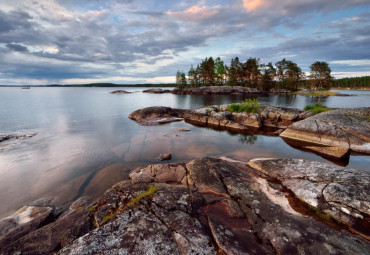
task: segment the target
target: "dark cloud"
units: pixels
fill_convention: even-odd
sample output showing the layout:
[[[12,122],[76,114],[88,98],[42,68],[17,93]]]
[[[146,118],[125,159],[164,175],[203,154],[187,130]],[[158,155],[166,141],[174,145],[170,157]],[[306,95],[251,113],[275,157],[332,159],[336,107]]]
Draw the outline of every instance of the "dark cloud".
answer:
[[[28,48],[19,44],[7,44],[6,47],[8,47],[8,48],[18,52],[27,52],[28,50]]]

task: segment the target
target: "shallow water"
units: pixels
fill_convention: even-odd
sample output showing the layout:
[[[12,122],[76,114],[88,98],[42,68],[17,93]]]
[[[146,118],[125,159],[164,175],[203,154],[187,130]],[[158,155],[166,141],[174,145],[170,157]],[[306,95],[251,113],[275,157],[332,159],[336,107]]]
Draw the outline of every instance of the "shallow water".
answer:
[[[317,155],[292,148],[278,137],[258,135],[244,135],[193,126],[184,122],[179,122],[157,126],[141,126],[127,118],[128,114],[137,109],[149,106],[160,105],[181,108],[197,108],[206,105],[223,104],[242,101],[244,97],[239,95],[229,96],[211,96],[133,93],[129,94],[110,94],[111,88],[33,88],[29,90],[23,90],[19,88],[0,88],[0,134],[12,133],[27,134],[38,133],[34,137],[20,141],[13,141],[0,149],[0,217],[7,215],[27,203],[42,197],[55,197],[54,203],[66,207],[81,195],[96,197],[116,182],[127,179],[129,172],[137,167],[159,162],[156,158],[161,153],[172,153],[174,161],[183,161],[206,156],[221,156],[225,155],[242,160],[258,157],[302,158],[330,162]],[[319,102],[330,107],[351,107],[370,106],[370,92],[360,91],[342,91],[347,94],[354,93],[352,97],[331,97],[325,98],[298,96],[275,95],[258,98],[261,103],[302,108],[306,105]],[[353,168],[369,170],[370,156],[351,156],[349,166]],[[189,127],[191,132],[176,132],[175,127]],[[127,88],[128,91],[142,91],[137,88]]]

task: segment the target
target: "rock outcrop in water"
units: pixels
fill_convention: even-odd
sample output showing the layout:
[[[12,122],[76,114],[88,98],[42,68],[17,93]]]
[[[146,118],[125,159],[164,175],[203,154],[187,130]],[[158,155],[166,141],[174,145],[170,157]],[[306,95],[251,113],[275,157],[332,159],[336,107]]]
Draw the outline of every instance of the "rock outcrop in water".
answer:
[[[129,92],[124,90],[118,90],[110,92],[112,94],[129,94],[133,92]]]
[[[131,180],[117,183],[93,204],[74,207],[67,215],[17,240],[1,244],[0,253],[45,254],[59,250],[57,254],[367,254],[370,249],[369,234],[369,187],[370,175],[365,172],[339,168],[327,164],[303,160],[256,159],[249,162],[250,168],[246,163],[226,158],[220,159],[205,158],[183,163],[159,164],[136,170],[130,174]],[[95,229],[89,231],[90,226]]]
[[[337,158],[341,158],[352,151],[361,153],[370,154],[370,107],[366,108],[339,109],[325,112],[295,123],[289,126],[289,128],[280,134],[281,137],[291,139],[302,143],[302,147],[314,151]]]
[[[228,129],[242,132],[263,127],[281,128],[285,128],[295,122],[306,118],[313,115],[311,111],[304,111],[292,108],[268,106],[262,106],[258,113],[232,113],[225,111],[228,105],[221,105],[219,106],[213,106],[197,109],[178,109],[166,107],[151,107],[140,109],[129,114],[129,118],[138,122],[139,124],[150,125],[160,124],[175,121],[184,120],[191,123],[207,125],[209,126]]]

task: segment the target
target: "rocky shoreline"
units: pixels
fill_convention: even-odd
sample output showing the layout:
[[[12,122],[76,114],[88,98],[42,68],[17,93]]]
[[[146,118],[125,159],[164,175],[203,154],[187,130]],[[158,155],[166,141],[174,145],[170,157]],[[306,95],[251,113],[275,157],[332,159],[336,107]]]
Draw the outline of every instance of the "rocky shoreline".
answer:
[[[254,159],[248,162],[237,161],[229,158],[204,158],[182,163],[158,164],[134,170],[130,175],[130,181],[121,181],[105,192],[102,197],[93,203],[82,197],[70,206],[70,210],[57,218],[54,222],[44,222],[52,210],[48,201],[38,204],[38,213],[32,213],[35,208],[27,208],[0,222],[1,228],[6,230],[0,238],[0,254],[118,254],[369,254],[370,247],[369,218],[370,212],[369,173],[312,161],[296,159]],[[10,224],[17,219],[19,224],[15,226]]]
[[[202,87],[189,87],[181,89],[177,88],[171,90],[165,89],[152,89],[144,90],[143,93],[153,93],[157,94],[166,93],[178,94],[203,95],[211,94],[215,95],[220,94],[218,95],[233,94],[266,94],[266,92],[265,91],[261,91],[256,88],[251,88],[239,86],[206,86]],[[275,93],[286,93],[284,92],[278,91]]]
[[[238,113],[226,111],[228,105],[218,105],[195,109],[175,109],[167,107],[151,107],[140,109],[131,113],[128,117],[143,125],[153,125],[184,120],[192,124],[200,124],[215,128],[222,128],[243,133],[255,133],[260,132],[264,128],[271,128],[275,130],[272,134],[279,135],[289,143],[294,142],[296,147],[306,150],[311,151],[330,158],[337,159],[348,157],[353,152],[365,154],[370,154],[370,107],[364,108],[340,109],[329,111],[314,115],[312,111],[305,111],[293,108],[279,107],[263,105],[258,111],[258,113],[248,113],[244,112]]]

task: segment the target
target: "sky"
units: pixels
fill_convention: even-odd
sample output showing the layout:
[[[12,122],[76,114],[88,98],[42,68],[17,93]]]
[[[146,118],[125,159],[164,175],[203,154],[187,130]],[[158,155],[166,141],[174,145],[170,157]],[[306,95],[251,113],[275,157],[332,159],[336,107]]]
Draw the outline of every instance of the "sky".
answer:
[[[370,0],[211,0],[195,1],[155,0],[151,1],[137,0],[0,0],[0,85],[13,85],[74,84],[100,82],[110,82],[122,84],[143,83],[165,83],[174,82],[177,70],[187,72],[191,64],[196,65],[206,57],[219,57],[229,65],[231,58],[238,56],[243,62],[252,57],[260,58],[261,63],[276,62],[284,58],[297,63],[307,73],[311,64],[316,61],[325,61],[329,63],[333,74],[336,78],[370,75]]]

